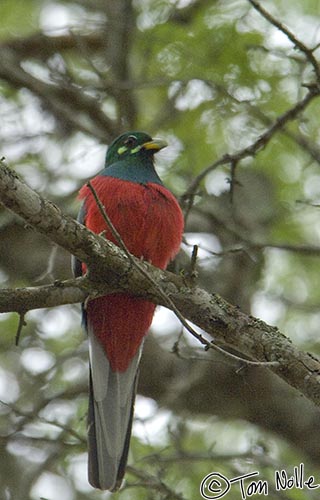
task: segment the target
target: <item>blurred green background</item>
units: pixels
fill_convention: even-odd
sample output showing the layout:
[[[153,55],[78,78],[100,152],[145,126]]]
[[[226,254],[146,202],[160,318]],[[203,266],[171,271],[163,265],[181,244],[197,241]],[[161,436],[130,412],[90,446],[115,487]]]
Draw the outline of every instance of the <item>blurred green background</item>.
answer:
[[[159,175],[181,201],[196,176],[224,155],[240,151],[254,143],[281,115],[302,100],[315,76],[310,62],[281,31],[261,16],[247,0],[0,0],[0,155],[36,190],[75,217],[78,209],[77,192],[80,186],[102,168],[107,144],[124,130],[141,130],[166,139],[170,146],[156,156]],[[318,499],[317,490],[295,488],[276,492],[274,472],[285,468],[290,478],[295,467],[304,462],[306,478],[313,473],[320,484],[320,411],[266,369],[242,368],[220,355],[204,353],[171,313],[159,307],[144,351],[128,470],[124,489],[112,496],[120,500],[174,499],[199,500],[201,479],[214,470],[230,478],[259,470],[259,479],[268,481],[270,499]],[[199,244],[198,272],[200,285],[279,328],[300,348],[318,354],[320,322],[320,234],[319,211],[320,194],[319,99],[313,99],[308,106],[252,156],[246,156],[237,166],[232,183],[230,165],[215,167],[196,187],[192,208],[188,213],[185,239],[179,265],[188,269],[192,245]],[[63,500],[106,499],[111,495],[91,489],[86,478],[87,343],[80,326],[80,305],[28,312],[18,348],[14,345],[19,316],[5,313],[0,318],[0,498],[7,500]],[[71,276],[69,255],[29,228],[4,208],[0,213],[0,277],[3,287],[35,286]],[[260,4],[318,56],[320,38],[318,0],[266,0]],[[238,482],[225,497],[231,500],[242,498]],[[179,354],[171,352],[179,339]]]

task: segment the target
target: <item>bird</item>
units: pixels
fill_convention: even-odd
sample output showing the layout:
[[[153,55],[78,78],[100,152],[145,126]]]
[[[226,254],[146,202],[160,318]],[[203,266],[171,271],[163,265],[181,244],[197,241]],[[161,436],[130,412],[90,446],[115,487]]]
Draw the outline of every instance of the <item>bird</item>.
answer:
[[[130,442],[140,359],[144,340],[153,319],[155,304],[127,293],[115,293],[88,300],[82,307],[83,324],[89,338],[89,363],[90,367],[89,384],[88,435],[88,480],[93,487],[103,490],[115,491],[120,488],[125,472]],[[163,184],[155,169],[154,155],[168,145],[166,141],[153,138],[144,132],[134,131],[122,134],[111,143],[107,150],[104,169],[90,181],[93,190],[86,184],[79,190],[79,197],[82,202],[77,220],[95,233],[102,234],[109,240],[119,246],[119,242],[107,224],[95,197],[94,192],[129,252],[163,270],[177,254],[181,244],[184,225],[183,214],[176,198]],[[84,275],[87,269],[85,264],[74,258],[73,263],[74,276]]]

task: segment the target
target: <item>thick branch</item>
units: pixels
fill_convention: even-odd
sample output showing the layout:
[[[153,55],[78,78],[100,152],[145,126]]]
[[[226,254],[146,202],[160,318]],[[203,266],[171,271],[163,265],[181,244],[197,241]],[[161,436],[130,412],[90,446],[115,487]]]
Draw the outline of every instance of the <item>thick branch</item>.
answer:
[[[47,59],[57,52],[62,52],[69,50],[77,49],[80,47],[84,47],[89,50],[94,51],[101,51],[106,42],[105,39],[105,33],[97,32],[88,34],[69,32],[71,33],[55,36],[49,36],[40,32],[25,37],[13,38],[0,44],[0,51],[8,48],[16,54],[17,59],[21,60],[23,59],[30,58],[43,60]]]
[[[72,279],[61,282],[56,282],[52,285],[46,285],[34,287],[28,287],[16,289],[3,288],[0,292],[0,313],[12,312],[23,313],[33,309],[42,308],[54,307],[59,305],[70,304],[84,301],[90,292],[90,282],[86,277],[82,278]],[[88,282],[89,286],[85,287]]]
[[[133,265],[134,259],[129,259],[125,252],[102,237],[94,234],[71,218],[62,215],[58,207],[42,198],[19,179],[17,175],[3,164],[0,170],[0,198],[2,203],[39,231],[86,263],[89,269],[89,277],[78,281],[73,280],[58,285],[52,285],[53,295],[61,286],[64,294],[63,303],[68,303],[68,290],[72,291],[78,282],[81,293],[74,295],[70,293],[70,303],[75,300],[83,300],[85,296],[95,292],[100,295],[110,290],[125,291],[146,298],[158,304],[167,305],[155,282],[159,285],[185,317],[204,330],[220,344],[231,347],[249,357],[262,362],[269,361],[279,361],[279,366],[271,369],[315,403],[320,405],[320,362],[308,353],[303,353],[293,346],[290,340],[274,328],[259,320],[243,313],[236,307],[224,301],[221,297],[194,286],[189,286],[182,277],[155,268],[148,263],[137,260],[152,277],[153,283]],[[53,299],[42,300],[38,290],[38,299],[33,301],[33,307],[46,307],[55,303]],[[12,307],[5,310],[17,310],[17,302],[13,301]],[[16,298],[22,292],[16,291]],[[46,287],[50,297],[50,287]],[[26,304],[22,311],[28,309]]]

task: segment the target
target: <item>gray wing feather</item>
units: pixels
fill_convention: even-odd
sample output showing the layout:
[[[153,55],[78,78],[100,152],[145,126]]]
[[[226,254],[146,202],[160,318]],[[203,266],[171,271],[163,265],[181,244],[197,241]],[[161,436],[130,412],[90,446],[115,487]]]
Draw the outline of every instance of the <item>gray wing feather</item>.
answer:
[[[111,369],[110,364],[101,345],[89,328],[90,362],[91,375],[88,426],[89,446],[89,481],[95,488],[114,490],[119,488],[124,474],[127,459],[131,430],[139,364],[142,345],[125,372],[115,372]]]

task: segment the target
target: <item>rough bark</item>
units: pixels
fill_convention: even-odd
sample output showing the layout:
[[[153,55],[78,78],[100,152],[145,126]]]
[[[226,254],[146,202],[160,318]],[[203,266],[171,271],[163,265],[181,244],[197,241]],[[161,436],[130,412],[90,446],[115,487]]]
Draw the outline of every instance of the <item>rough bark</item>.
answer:
[[[245,357],[262,362],[278,362],[269,368],[316,404],[320,404],[320,362],[310,354],[298,350],[289,339],[275,328],[256,318],[247,315],[215,294],[210,294],[204,290],[187,282],[183,277],[155,268],[150,264],[128,256],[124,251],[103,238],[89,231],[70,217],[63,215],[58,207],[41,197],[24,183],[12,170],[2,163],[0,171],[0,197],[2,204],[21,217],[29,224],[87,264],[89,269],[88,276],[82,279],[56,283],[46,288],[40,287],[11,291],[4,291],[2,295],[3,303],[0,312],[10,311],[25,312],[31,308],[44,307],[81,301],[88,296],[103,294],[113,291],[125,291],[148,299],[159,304],[171,307],[165,297],[169,297],[185,318],[191,321],[211,336],[216,344],[223,345],[239,352]],[[49,300],[44,300],[44,289]]]

